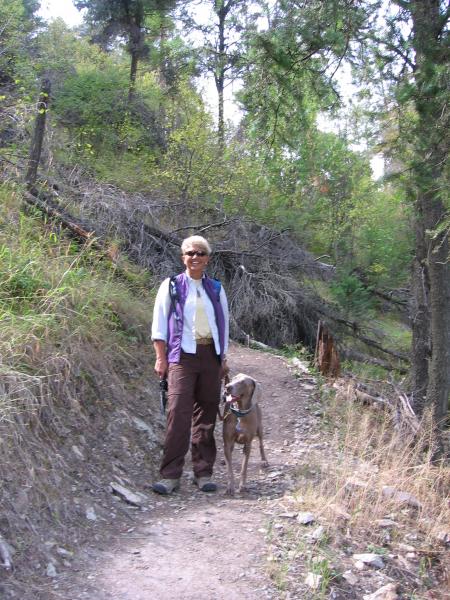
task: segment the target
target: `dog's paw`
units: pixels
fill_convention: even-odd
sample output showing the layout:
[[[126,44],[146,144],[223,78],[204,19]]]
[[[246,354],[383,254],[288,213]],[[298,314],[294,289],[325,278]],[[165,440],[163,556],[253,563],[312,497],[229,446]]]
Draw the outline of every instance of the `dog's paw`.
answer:
[[[262,461],[260,466],[261,466],[262,469],[266,469],[270,466],[269,465],[268,461]]]
[[[249,491],[247,486],[245,485],[240,485],[238,489],[238,492],[241,493],[245,493]]]
[[[232,487],[228,486],[226,490],[225,495],[233,497],[235,494],[235,492],[234,487]]]

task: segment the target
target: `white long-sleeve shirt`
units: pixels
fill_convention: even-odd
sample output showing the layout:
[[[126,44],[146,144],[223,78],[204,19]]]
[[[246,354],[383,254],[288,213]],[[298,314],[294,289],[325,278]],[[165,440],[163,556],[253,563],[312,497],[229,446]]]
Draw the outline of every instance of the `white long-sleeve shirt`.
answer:
[[[203,301],[204,307],[208,320],[215,347],[216,353],[220,356],[220,345],[218,328],[216,322],[214,308],[203,286],[197,287],[194,280],[186,274],[189,287],[184,309],[183,318],[183,327],[181,343],[181,347],[184,352],[192,354],[196,354],[196,340],[195,321],[197,305],[197,289],[200,294]],[[152,325],[152,340],[161,340],[167,342],[168,326],[168,320],[171,304],[169,289],[169,284],[170,278],[166,278],[162,283],[159,289],[155,300]],[[223,286],[221,286],[219,299],[223,310],[225,323],[224,340],[224,355],[228,349],[229,327],[229,312],[227,299]]]

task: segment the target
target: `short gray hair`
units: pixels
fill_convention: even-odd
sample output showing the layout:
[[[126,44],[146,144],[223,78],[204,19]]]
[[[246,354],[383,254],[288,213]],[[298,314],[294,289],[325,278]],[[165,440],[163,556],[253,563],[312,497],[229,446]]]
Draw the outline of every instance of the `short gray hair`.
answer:
[[[181,245],[181,250],[183,254],[189,246],[199,246],[204,249],[209,256],[212,252],[211,247],[208,241],[203,237],[199,235],[194,235],[184,239]]]

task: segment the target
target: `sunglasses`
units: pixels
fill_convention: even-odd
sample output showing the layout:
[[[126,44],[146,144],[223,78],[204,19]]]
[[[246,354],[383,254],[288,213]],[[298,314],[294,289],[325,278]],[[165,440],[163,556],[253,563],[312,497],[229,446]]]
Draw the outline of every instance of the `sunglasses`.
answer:
[[[186,255],[190,257],[198,256],[199,257],[203,257],[207,256],[207,252],[203,251],[193,250],[188,251],[184,252],[184,255]]]

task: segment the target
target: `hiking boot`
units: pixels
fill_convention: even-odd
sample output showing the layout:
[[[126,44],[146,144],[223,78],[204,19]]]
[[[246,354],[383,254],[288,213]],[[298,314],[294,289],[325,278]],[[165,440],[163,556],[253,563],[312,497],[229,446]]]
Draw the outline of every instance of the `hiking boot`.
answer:
[[[180,481],[179,479],[162,479],[152,485],[152,490],[157,493],[163,495],[168,495],[178,489]]]
[[[212,482],[210,477],[199,477],[194,479],[194,483],[198,487],[200,491],[207,492],[213,492],[217,491],[217,484],[213,482]]]

